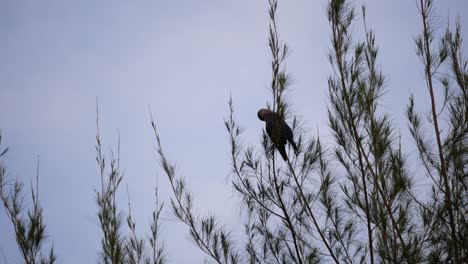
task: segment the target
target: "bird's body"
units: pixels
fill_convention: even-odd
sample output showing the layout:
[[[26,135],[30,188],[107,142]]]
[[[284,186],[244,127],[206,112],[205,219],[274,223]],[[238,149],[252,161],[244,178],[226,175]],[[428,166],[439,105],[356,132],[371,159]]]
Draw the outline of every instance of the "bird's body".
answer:
[[[284,120],[280,118],[278,114],[270,110],[266,109],[262,109],[258,111],[258,118],[266,123],[266,131],[273,144],[282,156],[283,160],[289,160],[286,152],[285,145],[289,142],[293,148],[296,153],[297,151],[297,147],[294,141],[293,137],[293,133],[291,129]]]

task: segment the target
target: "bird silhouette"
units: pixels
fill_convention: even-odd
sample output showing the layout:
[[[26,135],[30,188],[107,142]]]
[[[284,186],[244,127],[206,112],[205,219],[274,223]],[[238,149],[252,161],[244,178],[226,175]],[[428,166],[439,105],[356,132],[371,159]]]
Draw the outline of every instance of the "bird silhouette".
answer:
[[[298,149],[294,141],[293,137],[293,133],[291,129],[283,119],[276,113],[270,110],[266,109],[260,109],[257,114],[258,118],[266,123],[266,131],[274,146],[278,150],[282,157],[284,161],[289,160],[285,149],[285,145],[286,145],[288,141],[296,153]]]

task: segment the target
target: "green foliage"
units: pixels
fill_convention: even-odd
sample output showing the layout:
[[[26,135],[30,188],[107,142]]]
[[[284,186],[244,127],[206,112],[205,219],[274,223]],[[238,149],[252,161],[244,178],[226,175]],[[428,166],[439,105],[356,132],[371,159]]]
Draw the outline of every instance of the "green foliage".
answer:
[[[362,9],[366,39],[362,42],[354,42],[349,28],[353,25],[355,12],[351,6],[343,1],[332,1],[328,9],[329,19],[332,31],[332,43],[333,49],[328,58],[336,74],[329,76],[329,94],[330,98],[329,121],[338,146],[335,150],[335,156],[346,172],[347,181],[341,184],[347,208],[356,216],[363,220],[367,229],[368,240],[365,246],[369,254],[370,262],[374,264],[374,260],[395,262],[418,262],[420,257],[417,245],[419,240],[413,231],[415,224],[411,222],[409,213],[412,203],[408,195],[411,191],[411,178],[406,169],[406,163],[388,115],[379,111],[379,101],[382,96],[385,79],[377,63],[378,50],[374,32],[367,29],[365,22],[365,8]]]
[[[101,187],[101,191],[95,190],[96,194],[96,202],[98,206],[98,218],[103,234],[101,242],[102,247],[100,253],[101,258],[100,262],[107,264],[111,263],[113,264],[124,263],[126,259],[125,244],[124,236],[122,234],[123,213],[119,211],[117,207],[116,196],[118,188],[123,178],[123,173],[121,173],[119,167],[120,163],[119,156],[120,151],[117,152],[117,160],[112,150],[110,154],[110,171],[106,174],[106,160],[102,151],[102,145],[99,132],[99,118],[97,113],[97,118],[96,122],[97,126],[96,145],[96,160],[100,169]]]
[[[152,223],[150,227],[151,232],[148,239],[138,236],[136,229],[136,224],[132,217],[131,210],[130,195],[128,195],[128,212],[125,218],[129,233],[126,236],[123,231],[124,212],[119,210],[116,196],[124,175],[120,168],[120,134],[118,142],[117,157],[111,149],[110,152],[110,170],[106,173],[106,159],[102,150],[102,143],[99,131],[99,113],[97,107],[97,116],[96,123],[97,127],[96,144],[96,160],[99,167],[101,183],[101,191],[95,190],[96,194],[96,202],[98,206],[98,218],[103,235],[101,242],[100,258],[99,262],[115,264],[121,263],[140,264],[138,263],[155,264],[162,264],[167,263],[164,244],[159,241],[160,220],[160,216],[163,206],[159,201],[156,188],[155,197],[155,208],[152,214]],[[146,252],[147,242],[149,239],[150,253]]]
[[[151,116],[151,123],[157,144],[157,149],[160,159],[160,163],[170,182],[175,198],[171,198],[171,205],[174,215],[189,228],[190,240],[214,261],[217,263],[229,264],[242,263],[242,258],[239,254],[235,243],[232,239],[229,232],[218,224],[215,216],[199,217],[194,213],[193,204],[193,196],[186,186],[185,179],[176,174],[175,166],[171,164],[165,155],[162,148],[159,134],[155,122]]]
[[[31,187],[31,193],[32,205],[26,208],[24,198],[25,195],[23,189],[25,185],[17,179],[10,183],[7,178],[7,171],[3,161],[0,161],[0,199],[5,209],[7,215],[14,228],[16,242],[21,253],[24,263],[30,264],[41,263],[55,263],[56,256],[52,245],[48,254],[44,252],[43,247],[47,239],[46,230],[46,226],[43,215],[43,210],[39,201],[39,160],[37,166],[36,185]],[[0,133],[0,158],[7,153],[8,148],[2,149],[1,140],[2,138]]]
[[[430,199],[418,202],[421,208],[421,215],[425,240],[424,247],[428,262],[435,263],[443,262],[462,263],[468,258],[467,245],[467,233],[468,191],[467,187],[468,151],[468,100],[467,93],[468,75],[467,60],[463,56],[461,48],[462,42],[459,19],[456,23],[455,30],[447,29],[445,35],[440,37],[440,42],[437,46],[433,43],[437,38],[437,32],[433,24],[435,14],[432,0],[420,0],[418,5],[422,22],[422,33],[415,38],[417,53],[424,67],[425,78],[430,101],[430,125],[433,132],[422,130],[426,126],[414,108],[415,100],[412,96],[407,109],[407,115],[410,125],[410,132],[418,147],[419,155],[428,177],[432,182],[432,190]],[[444,98],[438,99],[436,90],[439,86],[442,90]]]
[[[289,50],[287,45],[280,39],[277,24],[278,0],[268,0],[269,27],[268,44],[271,54],[271,97],[266,107],[291,125],[299,150],[289,152],[287,161],[277,158],[275,148],[265,130],[258,145],[243,143],[243,128],[236,120],[232,96],[229,101],[229,115],[224,122],[229,137],[233,187],[241,199],[246,216],[244,226],[245,238],[236,242],[215,215],[201,216],[195,210],[193,194],[163,150],[160,136],[152,116],[151,122],[161,167],[167,176],[172,190],[171,207],[173,213],[188,229],[190,239],[207,257],[206,261],[225,264],[244,263],[320,263],[324,262],[347,263],[463,263],[468,257],[468,60],[463,56],[460,20],[439,37],[433,24],[435,13],[432,0],[419,0],[418,5],[422,23],[421,34],[415,37],[416,54],[422,62],[430,104],[428,121],[422,118],[414,105],[421,99],[411,96],[406,111],[409,129],[419,156],[417,161],[408,160],[401,145],[401,132],[391,121],[392,117],[379,107],[385,91],[386,78],[381,68],[376,33],[366,26],[366,9],[362,7],[362,28],[352,0],[329,0],[326,11],[330,29],[331,48],[328,57],[333,72],[328,77],[328,119],[334,142],[325,147],[319,136],[314,137],[305,132],[287,100],[291,77],[286,70],[285,64]],[[121,211],[116,198],[124,174],[120,167],[120,145],[115,155],[111,149],[108,157],[103,153],[97,118],[96,157],[100,172],[101,188],[95,191],[102,237],[99,263],[167,263],[164,244],[160,240],[160,217],[163,207],[159,202],[157,189],[149,238],[139,236],[131,212],[130,193],[127,212]],[[31,189],[32,205],[29,209],[24,208],[22,183],[16,180],[11,184],[6,181],[6,167],[0,162],[0,197],[15,231],[16,241],[26,263],[55,263],[53,247],[47,255],[41,253],[46,237],[42,209],[39,204],[38,185]],[[413,186],[417,173],[426,174],[431,191],[423,197],[416,196]],[[365,38],[356,39],[355,30],[361,28]],[[412,173],[409,167],[423,168]],[[8,152],[0,149],[0,158]]]

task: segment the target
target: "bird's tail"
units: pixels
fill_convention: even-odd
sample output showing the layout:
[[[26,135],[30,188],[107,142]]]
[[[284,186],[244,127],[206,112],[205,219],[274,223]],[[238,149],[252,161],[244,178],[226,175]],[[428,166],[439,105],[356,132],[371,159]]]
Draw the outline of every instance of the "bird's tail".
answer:
[[[289,141],[294,150],[294,151],[297,156],[298,150],[298,148],[294,141],[295,140],[291,140]]]
[[[285,146],[284,145],[277,147],[277,148],[282,157],[284,161],[287,161],[288,159],[285,148]]]

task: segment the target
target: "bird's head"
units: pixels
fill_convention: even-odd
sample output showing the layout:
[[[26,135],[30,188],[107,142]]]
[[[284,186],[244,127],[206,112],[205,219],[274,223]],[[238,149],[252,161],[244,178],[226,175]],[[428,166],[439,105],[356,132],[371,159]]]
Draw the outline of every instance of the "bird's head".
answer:
[[[267,109],[260,109],[257,114],[257,115],[260,120],[264,121],[266,116],[270,113],[271,113],[271,111]]]

